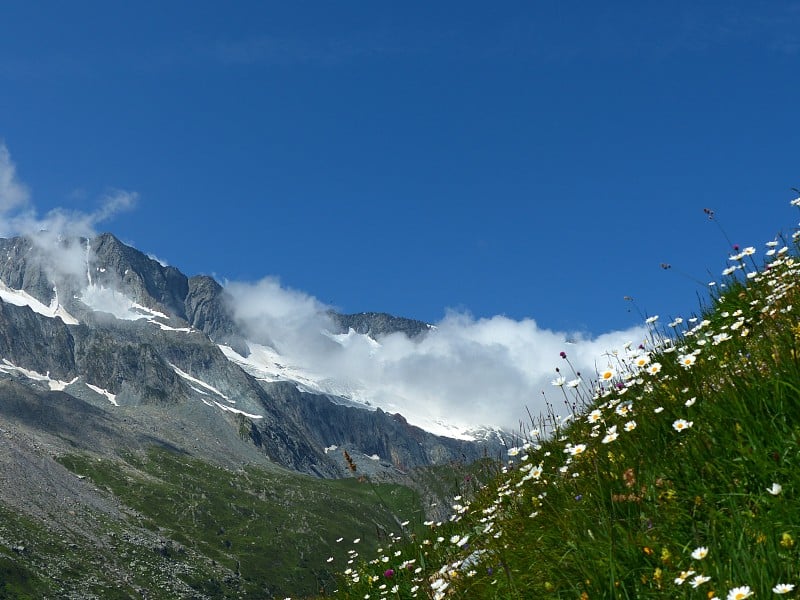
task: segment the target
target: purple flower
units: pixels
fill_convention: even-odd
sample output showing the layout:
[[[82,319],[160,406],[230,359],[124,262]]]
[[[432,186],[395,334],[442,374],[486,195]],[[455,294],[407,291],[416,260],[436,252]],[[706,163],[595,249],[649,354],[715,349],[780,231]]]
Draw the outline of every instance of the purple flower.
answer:
[[[567,357],[567,356],[566,352],[562,351],[560,352],[560,356],[562,359],[566,359]]]
[[[392,569],[388,569],[384,572],[384,576],[388,579],[393,577],[395,573],[396,572]]]

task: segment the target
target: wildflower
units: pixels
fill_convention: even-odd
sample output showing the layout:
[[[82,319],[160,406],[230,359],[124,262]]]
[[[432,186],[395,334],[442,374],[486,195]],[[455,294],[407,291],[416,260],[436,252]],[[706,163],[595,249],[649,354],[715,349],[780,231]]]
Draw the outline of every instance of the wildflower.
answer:
[[[566,385],[571,388],[574,388],[581,384],[581,380],[580,378],[576,378],[567,382]]]
[[[637,425],[635,421],[629,421],[625,423],[624,428],[626,432],[629,432],[635,429]]]
[[[693,422],[682,419],[677,419],[679,420],[674,421],[672,425],[675,430],[679,432],[689,428],[693,425]]]
[[[605,436],[602,440],[602,444],[607,444],[614,441],[618,438],[618,434],[616,431],[616,425],[615,427],[610,428]]]
[[[748,585],[744,585],[746,586],[741,586],[731,589],[728,593],[726,600],[743,600],[753,595],[753,593]]]
[[[658,407],[654,409],[654,413],[658,414],[659,413],[660,413],[665,409],[662,407]]]
[[[551,381],[551,385],[555,386],[560,387],[564,385],[566,381],[565,377],[561,376],[558,377]]]
[[[791,534],[787,532],[784,532],[781,537],[780,545],[783,547],[788,549],[794,547],[795,541]]]
[[[690,571],[683,571],[674,581],[674,583],[678,585],[682,585],[685,581],[685,580],[691,576],[696,572],[692,570],[688,570]]]
[[[704,583],[708,582],[711,578],[707,576],[701,575],[697,575],[689,582],[693,589],[698,587]]]
[[[791,592],[795,588],[795,584],[789,584],[779,583],[772,588],[772,591],[776,594],[785,594]]]
[[[384,577],[386,577],[388,579],[392,578],[394,576],[395,572],[393,569],[387,569],[384,573]]]
[[[587,422],[590,423],[595,423],[601,420],[602,418],[602,413],[599,409],[594,409],[587,417]]]
[[[779,483],[775,483],[773,482],[771,487],[766,489],[771,494],[775,496],[779,495],[782,491],[782,487]]]
[[[636,367],[642,368],[649,364],[651,359],[649,353],[645,353],[638,356],[634,359],[634,363]]]
[[[720,343],[731,339],[731,337],[728,333],[724,332],[713,336],[713,344],[716,345],[720,344]]]
[[[708,547],[697,547],[691,554],[692,558],[696,560],[702,560],[707,556],[708,552]]]
[[[693,397],[689,399],[684,403],[686,407],[690,407],[695,404],[696,400],[696,397]]]
[[[660,363],[656,362],[652,364],[647,369],[649,373],[654,375],[660,372],[662,366]]]
[[[562,359],[566,359],[567,358],[567,354],[563,351],[560,352],[560,356]]]
[[[627,402],[617,406],[615,410],[616,414],[624,417],[628,415],[631,410],[632,404],[631,402]]]
[[[582,453],[586,450],[586,445],[584,444],[580,444],[573,446],[569,446],[567,451],[571,454],[571,455],[576,456]]]
[[[692,354],[685,354],[678,357],[678,363],[685,368],[691,367],[696,361],[696,356]]]
[[[607,368],[606,370],[602,371],[599,375],[599,379],[602,381],[606,381],[610,380],[614,377],[616,373],[614,369],[612,368]]]

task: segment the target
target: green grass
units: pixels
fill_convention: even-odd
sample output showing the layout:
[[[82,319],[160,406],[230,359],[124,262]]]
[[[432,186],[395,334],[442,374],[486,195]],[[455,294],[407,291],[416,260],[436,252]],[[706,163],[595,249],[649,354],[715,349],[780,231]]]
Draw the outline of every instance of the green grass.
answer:
[[[779,597],[771,590],[778,584],[800,584],[800,265],[793,240],[783,251],[781,243],[759,268],[749,250],[728,262],[733,268],[715,288],[708,305],[695,320],[651,321],[647,337],[608,355],[608,372],[574,387],[553,387],[551,404],[581,407],[566,425],[552,411],[531,424],[531,433],[510,451],[509,462],[496,465],[495,475],[473,493],[454,499],[453,518],[443,523],[429,523],[429,533],[412,540],[401,538],[353,566],[340,566],[338,598],[571,598],[710,598]],[[553,357],[563,374],[571,371],[569,357]],[[798,598],[797,589],[782,597]]]
[[[108,568],[119,559],[105,549],[86,544],[81,547],[77,543],[82,539],[67,531],[55,532],[47,529],[38,522],[0,505],[0,536],[10,540],[21,540],[25,550],[15,551],[0,547],[0,599],[34,599],[63,597],[69,594],[76,598],[80,594],[92,594],[97,597],[113,599],[120,598],[137,598],[135,590],[114,576],[114,569]],[[153,568],[155,559],[151,554],[128,544],[120,543],[120,553],[130,552],[138,557],[144,567]],[[101,529],[115,536],[119,526],[98,517],[96,519]]]
[[[284,472],[269,472],[255,468],[231,470],[188,456],[161,449],[151,449],[146,456],[128,455],[123,461],[69,454],[59,460],[76,474],[88,476],[97,487],[107,490],[142,516],[139,525],[175,541],[159,551],[162,560],[187,564],[180,577],[193,588],[212,597],[260,598],[317,593],[331,584],[331,574],[326,565],[329,557],[345,561],[346,550],[336,539],[346,536],[348,544],[358,537],[364,538],[364,551],[373,552],[385,533],[398,527],[396,514],[419,519],[419,497],[407,487],[388,484],[371,484],[353,479],[330,481]],[[154,589],[144,581],[142,587]]]

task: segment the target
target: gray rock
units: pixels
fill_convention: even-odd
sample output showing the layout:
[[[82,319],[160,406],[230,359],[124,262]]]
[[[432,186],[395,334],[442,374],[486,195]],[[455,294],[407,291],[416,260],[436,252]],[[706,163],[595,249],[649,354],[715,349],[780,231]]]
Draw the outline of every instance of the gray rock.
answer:
[[[393,316],[387,313],[367,312],[352,314],[342,314],[332,311],[328,314],[340,328],[340,333],[346,333],[351,329],[358,333],[370,336],[375,339],[393,333],[402,332],[412,339],[424,336],[433,326],[421,321],[400,317]]]

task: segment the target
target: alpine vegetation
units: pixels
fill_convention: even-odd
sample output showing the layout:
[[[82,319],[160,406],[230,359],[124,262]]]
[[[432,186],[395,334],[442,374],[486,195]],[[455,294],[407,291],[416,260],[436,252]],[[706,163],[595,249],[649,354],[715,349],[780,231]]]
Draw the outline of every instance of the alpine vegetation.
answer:
[[[519,598],[701,598],[734,600],[796,595],[800,577],[800,353],[798,232],[771,240],[762,248],[733,246],[720,280],[711,283],[709,302],[695,315],[665,319],[654,316],[646,319],[647,334],[606,355],[593,378],[573,371],[568,349],[561,351],[547,398],[547,411],[531,422],[483,486],[467,475],[452,498],[449,518],[425,522],[422,537],[406,526],[384,541],[375,557],[359,557],[355,551],[339,567],[337,598]],[[800,197],[790,203],[800,208]]]

